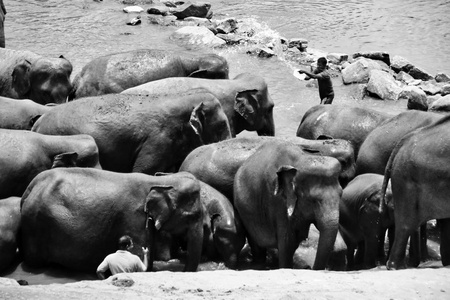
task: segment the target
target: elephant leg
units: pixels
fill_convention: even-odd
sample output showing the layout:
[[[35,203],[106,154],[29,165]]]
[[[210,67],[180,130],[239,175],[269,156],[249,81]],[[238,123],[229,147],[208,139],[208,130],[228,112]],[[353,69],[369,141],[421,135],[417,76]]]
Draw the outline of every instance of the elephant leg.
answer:
[[[422,261],[426,261],[429,257],[427,245],[427,223],[425,222],[424,224],[420,226],[420,260]]]
[[[260,264],[264,265],[266,262],[267,253],[267,249],[260,247],[252,238],[248,237],[247,239],[251,250],[252,258],[252,262],[255,264],[260,265]]]
[[[368,269],[376,267],[376,261],[379,248],[379,237],[377,236],[378,237],[366,238],[365,237],[364,246],[364,268]]]
[[[382,229],[378,239],[377,259],[380,263],[380,264],[384,265],[386,262],[385,244],[385,240],[386,234],[387,229],[385,228],[386,229]]]
[[[408,241],[410,235],[414,233],[416,227],[410,224],[402,224],[401,226],[399,225],[395,226],[395,237],[388,261],[386,265],[388,270],[402,269],[406,267],[404,262],[406,253],[406,249]],[[398,220],[396,218],[396,222],[400,222]]]
[[[448,219],[443,219],[439,220],[440,232],[441,241],[440,248],[440,252],[443,266],[446,266],[450,265],[450,218],[446,218]]]
[[[201,258],[203,243],[203,233],[204,235],[203,224],[199,221],[198,224],[192,224],[187,233],[187,251],[186,262],[185,266],[184,271],[189,272],[193,272],[197,271],[197,268],[200,262]]]
[[[413,267],[417,267],[420,263],[420,259],[421,255],[420,250],[421,250],[420,245],[420,236],[419,229],[418,229],[411,234],[409,244],[409,265]]]
[[[355,268],[355,262],[354,258],[355,254],[355,248],[347,244],[347,251],[346,255],[347,261],[347,269],[348,271],[356,269]]]
[[[293,268],[293,257],[296,249],[294,232],[288,228],[280,228],[278,231],[278,246],[279,268]]]
[[[358,245],[356,251],[354,260],[355,268],[360,269],[364,261],[365,245],[364,241],[360,241],[362,242],[358,242]]]
[[[388,235],[387,233],[389,246],[388,250],[387,257],[388,258],[389,258],[393,244],[395,237],[395,227],[393,226],[389,228],[388,229]]]

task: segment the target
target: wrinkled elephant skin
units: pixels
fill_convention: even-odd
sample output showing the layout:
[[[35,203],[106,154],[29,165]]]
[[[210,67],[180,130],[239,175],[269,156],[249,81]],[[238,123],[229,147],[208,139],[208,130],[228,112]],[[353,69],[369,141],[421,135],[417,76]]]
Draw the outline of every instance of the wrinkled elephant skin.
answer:
[[[246,229],[248,241],[253,253],[263,253],[264,249],[278,248],[279,268],[292,268],[294,253],[301,241],[307,238],[310,224],[314,223],[320,232],[317,252],[313,270],[324,269],[333,250],[339,226],[339,201],[342,191],[338,181],[338,175],[340,171],[340,164],[335,158],[313,155],[303,152],[301,148],[288,142],[278,141],[265,143],[250,157],[245,161],[236,174],[234,182],[234,204]],[[254,259],[260,255],[253,255]]]
[[[60,167],[69,167],[74,166],[100,168],[99,161],[99,152],[94,140],[91,136],[85,135],[63,136],[49,136],[33,132],[21,130],[16,130],[0,129],[0,164],[2,167],[0,170],[0,198],[4,198],[12,196],[21,197],[27,186],[35,176],[41,172],[51,168]]]
[[[206,89],[216,96],[219,100],[229,120],[233,138],[244,130],[253,131],[257,131],[258,135],[271,136],[275,136],[275,128],[273,116],[273,111],[274,103],[269,94],[267,84],[263,78],[257,75],[246,73],[241,73],[233,79],[207,79],[180,77],[167,78],[150,82],[126,90],[121,93],[146,95],[159,94],[175,94],[184,93],[193,89]]]
[[[330,138],[337,139],[342,139],[350,141],[353,145],[356,159],[361,145],[369,133],[391,116],[368,108],[354,107],[334,104],[332,105],[318,105],[311,108],[305,113],[298,127],[296,135],[303,138],[308,139]]]
[[[209,93],[166,96],[168,99],[135,95],[113,94],[81,99],[55,107],[37,121],[32,130],[44,134],[72,135],[78,133],[89,134],[94,138],[99,148],[100,160],[103,169],[118,172],[142,172],[152,175],[158,172],[172,172],[178,169],[187,154],[195,148],[202,145],[220,141],[231,137],[228,120],[218,100]]]
[[[200,259],[203,236],[203,212],[199,198],[200,188],[198,181],[191,175],[179,177],[169,175],[156,177],[138,173],[125,174],[86,168],[60,168],[46,171],[38,175],[28,187],[22,198],[22,237],[21,250],[24,256],[24,263],[34,267],[42,267],[53,263],[75,270],[94,272],[105,256],[117,250],[117,239],[123,235],[130,235],[138,249],[150,246],[149,270],[152,270],[155,239],[155,232],[164,230],[174,234],[183,234],[188,241],[185,271],[196,271]]]
[[[274,137],[254,137],[252,138],[236,138],[213,144],[203,146],[193,150],[186,158],[180,167],[180,171],[187,171],[193,174],[200,180],[207,183],[219,191],[233,202],[233,185],[235,174],[244,161],[254,153],[260,145],[268,141],[276,141],[281,139]],[[340,140],[308,140],[297,137],[293,137],[286,140],[307,149],[314,154],[328,156],[336,158],[341,164],[341,171],[339,175],[340,183],[344,186],[352,179],[354,178],[355,164],[353,148],[348,141]]]
[[[384,239],[387,229],[393,227],[394,223],[393,216],[392,191],[388,186],[386,197],[387,206],[380,215],[379,207],[380,202],[383,198],[381,193],[384,176],[379,174],[367,173],[356,177],[347,185],[343,191],[340,204],[340,231],[343,238],[347,245],[347,262],[349,270],[364,268],[365,269],[376,267],[377,259],[384,263],[385,258],[384,249]],[[355,258],[355,250],[357,250]]]
[[[49,58],[43,57],[29,51],[23,51],[0,48],[0,96],[17,99],[29,99],[41,104],[54,103],[65,103],[72,88],[70,78],[72,71],[72,64],[62,56],[58,58]]]
[[[221,56],[214,54],[192,55],[194,54],[153,49],[141,49],[124,52],[111,54],[96,58],[84,66],[80,73],[76,75],[73,81],[73,90],[69,98],[73,99],[113,93],[119,93],[126,89],[148,82],[169,77],[190,77],[220,79],[227,79],[229,71],[228,62]]]
[[[395,232],[395,238],[387,265],[387,269],[399,269],[405,267],[404,260],[408,238],[425,222],[432,219],[437,219],[441,232],[441,240],[440,249],[443,266],[450,266],[450,203],[448,195],[450,194],[450,170],[448,165],[450,149],[450,140],[448,136],[448,129],[450,125],[450,118],[446,116],[430,126],[421,128],[406,135],[397,145],[393,151],[386,167],[385,183],[390,177],[394,204]]]

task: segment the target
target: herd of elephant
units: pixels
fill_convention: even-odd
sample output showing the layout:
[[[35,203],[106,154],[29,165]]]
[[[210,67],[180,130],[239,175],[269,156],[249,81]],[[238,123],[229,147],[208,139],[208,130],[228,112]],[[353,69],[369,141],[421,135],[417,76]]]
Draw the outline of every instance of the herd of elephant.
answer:
[[[308,110],[299,125],[296,137],[276,138],[273,112],[274,104],[265,81],[260,75],[243,73],[230,80],[228,61],[217,54],[198,55],[145,49],[112,54],[93,59],[71,80],[72,64],[63,57],[47,58],[28,51],[0,49],[0,164],[0,273],[18,259],[35,268],[56,265],[79,271],[94,272],[104,257],[117,249],[116,240],[126,234],[133,238],[137,255],[142,256],[141,247],[149,247],[149,271],[155,260],[183,259],[186,271],[196,271],[202,259],[223,261],[228,268],[239,269],[239,255],[247,242],[254,263],[265,263],[268,250],[276,249],[279,268],[292,268],[294,253],[301,242],[308,238],[311,223],[320,231],[313,269],[326,269],[338,235],[346,242],[346,270],[376,267],[378,263],[387,264],[388,269],[404,269],[407,243],[411,236],[409,265],[417,266],[424,255],[424,223],[435,218],[441,231],[440,250],[443,266],[450,265],[450,202],[445,198],[450,192],[450,169],[448,165],[450,141],[445,132],[449,117],[432,112],[408,111],[392,117],[369,109],[336,105],[317,105]],[[258,136],[247,138],[235,138],[243,130],[257,132]],[[386,255],[384,247],[386,231],[391,245]]]

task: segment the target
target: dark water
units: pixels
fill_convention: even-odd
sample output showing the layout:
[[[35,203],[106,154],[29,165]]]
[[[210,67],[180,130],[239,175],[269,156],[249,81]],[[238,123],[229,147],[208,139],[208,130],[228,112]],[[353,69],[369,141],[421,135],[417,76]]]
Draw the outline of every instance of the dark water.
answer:
[[[278,0],[274,1],[236,0],[210,0],[215,18],[220,19],[230,16],[240,19],[251,19],[259,35],[269,37],[282,36],[289,38],[300,37],[309,39],[309,47],[329,52],[340,52],[350,54],[360,51],[383,50],[393,55],[401,55],[433,75],[440,71],[450,75],[450,1],[438,0],[332,0]],[[109,53],[141,48],[168,49],[182,51],[190,51],[170,39],[170,34],[178,28],[152,25],[145,21],[146,12],[142,13],[143,21],[141,25],[132,27],[124,24],[132,17],[121,10],[125,7],[119,0],[105,0],[101,3],[90,0],[63,1],[59,0],[4,0],[8,12],[5,23],[6,43],[7,48],[28,50],[47,56],[58,56],[62,54],[71,61],[74,67],[73,75],[77,74],[86,63],[95,57]],[[292,76],[292,71],[299,65],[285,60],[282,54],[270,59],[260,59],[247,55],[244,48],[211,49],[198,49],[194,51],[213,51],[226,57],[230,64],[230,77],[243,72],[261,74],[269,84],[269,90],[276,105],[274,110],[277,134],[281,136],[293,136],[305,110],[319,103],[318,92]],[[406,103],[368,99],[357,101],[348,94],[339,80],[334,80],[336,95],[334,103],[342,103],[374,108],[378,110],[395,114],[406,109]],[[63,273],[38,271],[31,273],[25,269],[19,268],[12,278],[28,277],[35,282],[67,281]],[[74,280],[80,279],[79,274],[74,274]],[[141,5],[145,10],[149,5]]]

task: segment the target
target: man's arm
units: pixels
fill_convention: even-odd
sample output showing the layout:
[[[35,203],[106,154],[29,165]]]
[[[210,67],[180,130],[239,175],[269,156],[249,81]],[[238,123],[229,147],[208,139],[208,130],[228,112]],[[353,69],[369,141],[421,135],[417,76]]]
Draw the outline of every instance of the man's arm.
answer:
[[[106,259],[106,257],[98,267],[96,272],[98,277],[100,280],[104,280],[105,279],[105,275],[104,273],[108,270],[109,266],[107,261]]]
[[[147,271],[148,265],[148,252],[149,252],[148,248],[146,248],[142,247],[143,253],[144,255],[143,260],[143,264],[144,268],[143,271]]]

